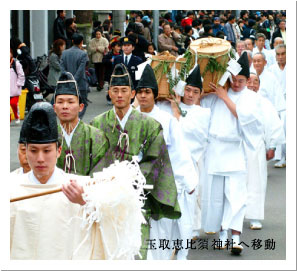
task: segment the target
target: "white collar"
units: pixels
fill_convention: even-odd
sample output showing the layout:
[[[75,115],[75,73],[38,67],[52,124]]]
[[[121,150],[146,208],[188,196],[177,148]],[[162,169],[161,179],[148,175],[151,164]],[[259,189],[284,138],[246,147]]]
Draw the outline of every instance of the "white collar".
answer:
[[[31,170],[28,174],[29,179],[32,183],[37,184],[41,184],[39,180],[38,180],[34,174],[33,170]],[[46,184],[50,184],[55,183],[55,178],[57,171],[57,167],[55,167],[53,174],[51,176],[46,183]]]
[[[132,56],[132,53],[131,53],[128,55],[124,54],[123,52],[123,57],[125,62],[125,57],[127,56],[127,62],[128,64]]]
[[[68,147],[70,146],[73,135],[77,127],[80,122],[80,119],[79,119],[77,124],[74,128],[70,134],[67,134],[67,133],[61,124],[60,124],[63,135],[63,136],[65,139],[66,143]]]
[[[118,121],[119,121],[121,128],[124,130],[125,125],[133,109],[133,108],[130,104],[130,106],[127,112],[121,121],[117,114],[114,105],[113,108],[114,112]]]

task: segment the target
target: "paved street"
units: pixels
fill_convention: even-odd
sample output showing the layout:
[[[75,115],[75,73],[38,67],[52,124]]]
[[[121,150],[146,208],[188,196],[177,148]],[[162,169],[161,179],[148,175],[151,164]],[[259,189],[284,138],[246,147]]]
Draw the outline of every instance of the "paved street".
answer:
[[[200,239],[204,241],[208,240],[208,249],[201,250],[201,243],[195,243],[194,245],[198,249],[192,249],[189,254],[189,259],[194,260],[281,260],[286,260],[286,169],[275,169],[273,166],[274,162],[270,162],[268,166],[268,172],[269,176],[267,188],[266,202],[265,219],[263,223],[263,229],[258,231],[253,231],[249,229],[249,223],[245,221],[243,232],[241,239],[246,244],[243,244],[244,248],[242,255],[238,256],[232,256],[229,251],[225,250],[223,251],[213,250],[212,245],[212,239],[218,239],[218,234],[212,235],[201,234]],[[107,105],[105,96],[106,94],[104,90],[99,93],[94,87],[88,97],[92,102],[89,106],[83,119],[87,124],[97,115],[111,108],[112,107]],[[10,169],[11,171],[15,169],[19,166],[17,156],[17,143],[21,126],[16,126],[13,121],[10,128]],[[256,250],[256,247],[252,247],[252,242],[255,238],[263,241],[259,244],[263,246]],[[268,245],[268,239],[275,241],[275,249],[272,250]]]

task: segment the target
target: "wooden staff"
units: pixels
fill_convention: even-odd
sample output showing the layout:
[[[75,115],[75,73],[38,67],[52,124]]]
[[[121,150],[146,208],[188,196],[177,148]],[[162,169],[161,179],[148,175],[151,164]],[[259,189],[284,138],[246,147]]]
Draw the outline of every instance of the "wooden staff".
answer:
[[[10,199],[10,203],[13,202],[37,197],[51,194],[63,191],[61,187],[53,190],[49,190],[37,193],[34,193],[29,195],[17,197]],[[144,188],[148,190],[152,190],[153,189],[153,185],[144,185]]]
[[[32,198],[33,198],[46,195],[55,193],[63,191],[62,190],[61,186],[60,188],[58,188],[53,190],[49,190],[37,193],[34,193],[29,195],[17,197],[10,199],[10,202],[13,202],[27,199]]]

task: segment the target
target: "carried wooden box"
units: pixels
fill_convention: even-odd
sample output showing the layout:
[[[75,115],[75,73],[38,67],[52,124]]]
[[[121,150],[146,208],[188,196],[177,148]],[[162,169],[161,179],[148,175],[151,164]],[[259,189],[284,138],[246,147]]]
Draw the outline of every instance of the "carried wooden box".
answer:
[[[191,42],[190,47],[195,62],[197,57],[197,62],[200,67],[200,72],[203,78],[203,89],[205,93],[213,92],[213,90],[208,86],[211,81],[217,85],[224,73],[223,71],[213,70],[208,70],[203,74],[205,69],[210,61],[211,58],[216,60],[222,67],[226,67],[230,59],[231,44],[227,41],[219,38],[209,37],[207,38],[202,38]]]
[[[175,62],[176,68],[176,69],[180,71],[183,63],[187,63],[185,58],[179,58],[177,61],[176,58],[178,58],[172,55],[167,51],[166,51],[154,56],[152,56],[152,59],[151,66],[153,69],[160,64],[161,64],[157,71],[154,71],[155,75],[158,85],[158,95],[157,100],[160,100],[165,99],[170,97],[169,89],[170,89],[168,80],[167,75],[164,71],[164,67],[163,66],[164,64],[168,64],[169,69],[171,69]]]

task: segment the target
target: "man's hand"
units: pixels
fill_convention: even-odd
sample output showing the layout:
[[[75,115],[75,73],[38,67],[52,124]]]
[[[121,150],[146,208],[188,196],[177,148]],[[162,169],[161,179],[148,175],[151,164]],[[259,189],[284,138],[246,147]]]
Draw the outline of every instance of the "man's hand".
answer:
[[[227,93],[227,89],[226,89],[221,86],[216,86],[214,83],[210,82],[209,85],[209,87],[215,91],[214,93],[221,99],[223,100],[228,96]]]
[[[66,196],[72,203],[76,203],[81,205],[85,205],[83,204],[87,203],[83,200],[82,195],[84,192],[83,187],[79,186],[75,180],[70,180],[70,183],[65,185],[62,185],[62,190],[63,192]]]
[[[269,149],[266,153],[266,159],[267,161],[271,160],[274,156],[275,154],[275,150],[273,149]]]
[[[178,47],[174,46],[172,46],[172,49],[177,52],[178,51]]]
[[[192,195],[194,193],[195,189],[194,189],[189,193],[187,194]]]
[[[178,105],[175,103],[177,102],[179,104],[181,102],[181,98],[177,93],[175,96],[176,100],[177,101],[175,102],[173,98],[166,98],[166,100],[168,100],[171,104],[172,111],[175,118],[176,117],[179,121],[179,119],[181,115],[180,111],[179,110]]]

